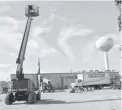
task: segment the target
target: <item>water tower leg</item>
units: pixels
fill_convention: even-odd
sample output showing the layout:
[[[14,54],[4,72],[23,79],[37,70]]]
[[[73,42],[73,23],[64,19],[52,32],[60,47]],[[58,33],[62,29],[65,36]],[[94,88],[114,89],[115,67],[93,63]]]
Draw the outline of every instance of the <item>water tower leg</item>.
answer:
[[[108,53],[106,52],[104,52],[104,58],[105,66],[105,70],[109,70],[109,64],[108,57]]]

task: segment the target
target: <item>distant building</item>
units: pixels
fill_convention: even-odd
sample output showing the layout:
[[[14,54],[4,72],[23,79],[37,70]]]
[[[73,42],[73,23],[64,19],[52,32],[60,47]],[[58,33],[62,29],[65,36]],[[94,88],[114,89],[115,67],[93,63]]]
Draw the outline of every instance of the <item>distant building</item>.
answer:
[[[73,81],[77,78],[77,74],[80,74],[78,73],[41,73],[42,77],[50,80],[52,84],[52,85],[54,88],[55,89],[64,89],[68,88],[69,84],[75,82]]]
[[[97,71],[99,70],[90,71],[92,70],[88,71],[83,70],[82,72],[78,72],[74,73],[76,72],[68,73],[41,73],[42,77],[47,79],[50,80],[55,90],[56,89],[65,89],[69,87],[69,85],[75,81],[76,78],[77,80],[77,76],[78,74],[82,74],[89,73],[87,74],[93,73],[91,74],[97,73],[99,74],[106,71]],[[120,72],[114,72],[114,73],[118,74]],[[111,73],[113,72],[111,72],[109,73],[112,75]]]
[[[8,82],[4,81],[0,81],[0,93],[7,93],[8,91]]]

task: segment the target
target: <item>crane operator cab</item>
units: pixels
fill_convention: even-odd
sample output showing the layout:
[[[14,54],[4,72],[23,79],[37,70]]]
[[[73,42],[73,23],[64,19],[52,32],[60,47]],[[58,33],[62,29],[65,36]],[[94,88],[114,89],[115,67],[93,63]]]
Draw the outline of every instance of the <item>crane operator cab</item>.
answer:
[[[39,87],[40,87],[39,85],[40,81],[38,77],[39,76],[38,74],[24,75],[23,70],[23,65],[25,58],[25,54],[28,40],[31,24],[32,18],[35,17],[39,16],[39,7],[32,5],[28,5],[25,10],[25,16],[28,18],[27,21],[25,28],[25,29],[19,52],[18,57],[16,62],[17,64],[16,74],[13,77],[11,74],[11,79],[12,83],[10,84],[12,84],[10,90],[5,99],[5,104],[9,105],[16,101],[28,101],[30,103],[34,103],[37,101],[35,100],[40,100],[40,96],[41,92]]]

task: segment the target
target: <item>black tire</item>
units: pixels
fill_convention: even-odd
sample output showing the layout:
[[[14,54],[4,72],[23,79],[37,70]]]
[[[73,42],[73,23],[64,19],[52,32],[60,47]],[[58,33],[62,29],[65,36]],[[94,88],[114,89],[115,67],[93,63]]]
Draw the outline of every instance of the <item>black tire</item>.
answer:
[[[28,103],[31,104],[35,103],[37,101],[37,97],[35,92],[30,92],[28,96]]]
[[[45,93],[45,90],[43,90],[43,93]]]
[[[97,86],[94,86],[95,90],[97,90]]]
[[[41,94],[39,93],[35,96],[37,96],[37,100],[41,100]]]
[[[113,87],[114,91],[116,88],[115,84]]]
[[[121,88],[118,88],[118,90],[121,90]]]
[[[6,95],[5,102],[6,105],[11,105],[14,101],[14,97],[12,93],[9,93]]]
[[[48,91],[49,92],[51,92],[50,88]]]
[[[37,99],[36,93],[34,93],[34,103],[36,103]]]
[[[79,87],[80,92],[84,92],[84,91],[83,87]]]
[[[93,87],[91,87],[91,91],[95,91],[95,88]]]
[[[70,89],[70,93],[74,93],[75,91],[75,89]]]
[[[87,87],[83,87],[85,93],[86,91],[87,93]]]

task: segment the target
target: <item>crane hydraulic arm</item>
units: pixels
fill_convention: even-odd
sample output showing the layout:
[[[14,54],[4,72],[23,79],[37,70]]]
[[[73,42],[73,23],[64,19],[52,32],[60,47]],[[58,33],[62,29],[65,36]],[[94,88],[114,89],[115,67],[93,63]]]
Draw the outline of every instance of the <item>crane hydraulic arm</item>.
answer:
[[[24,78],[23,69],[23,63],[25,59],[25,53],[27,45],[29,34],[31,25],[32,17],[40,16],[39,15],[38,8],[33,6],[34,5],[28,5],[27,9],[26,7],[26,11],[25,15],[28,17],[26,25],[24,34],[21,45],[18,57],[16,61],[16,62],[18,65],[17,64],[16,77],[19,79],[23,79]]]

